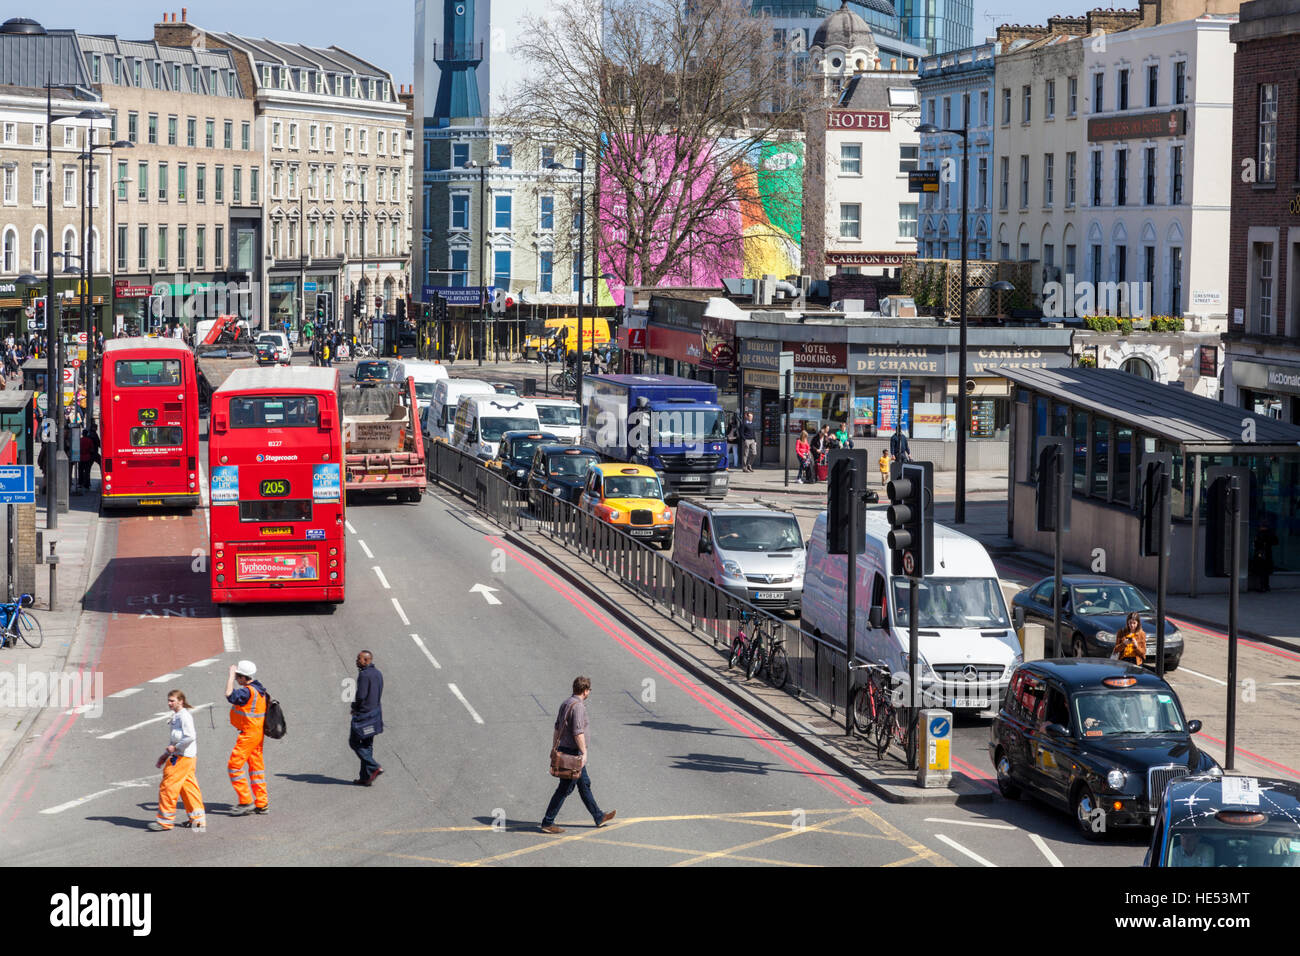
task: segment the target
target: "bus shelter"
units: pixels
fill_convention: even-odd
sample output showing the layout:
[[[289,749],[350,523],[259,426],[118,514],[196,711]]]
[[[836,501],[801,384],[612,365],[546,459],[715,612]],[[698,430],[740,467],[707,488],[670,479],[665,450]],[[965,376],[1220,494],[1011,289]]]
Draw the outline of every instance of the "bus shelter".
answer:
[[[1139,555],[1140,466],[1145,453],[1167,452],[1172,456],[1171,511],[1173,527],[1168,583],[1171,593],[1226,592],[1228,580],[1204,577],[1206,473],[1213,466],[1239,466],[1249,471],[1248,534],[1243,543],[1243,577],[1247,558],[1260,544],[1271,546],[1267,528],[1277,538],[1271,549],[1275,587],[1300,587],[1300,428],[1120,370],[1087,368],[1017,368],[1001,372],[1013,385],[1010,458],[1008,472],[1008,533],[1019,545],[1050,554],[1054,535],[1035,531],[1036,449],[1039,435],[1064,436],[1072,447],[1072,530],[1063,536],[1064,560],[1153,589],[1157,583],[1157,558]]]

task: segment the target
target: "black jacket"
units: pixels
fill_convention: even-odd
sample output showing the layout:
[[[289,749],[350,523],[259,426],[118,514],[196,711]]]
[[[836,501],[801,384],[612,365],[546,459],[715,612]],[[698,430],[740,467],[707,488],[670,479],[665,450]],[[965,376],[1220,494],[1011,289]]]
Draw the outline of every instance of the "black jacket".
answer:
[[[383,732],[383,725],[381,699],[383,690],[383,674],[372,664],[358,671],[356,696],[351,705],[352,714],[351,725],[353,730],[359,732],[363,729],[374,728],[370,733],[377,734]]]

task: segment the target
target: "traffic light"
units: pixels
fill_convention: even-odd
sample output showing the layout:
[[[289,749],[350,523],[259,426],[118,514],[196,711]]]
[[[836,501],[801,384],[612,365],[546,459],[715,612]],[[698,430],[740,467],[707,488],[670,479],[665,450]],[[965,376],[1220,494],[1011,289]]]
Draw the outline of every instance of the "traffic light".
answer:
[[[323,324],[328,324],[329,320],[330,296],[326,293],[318,293],[316,296],[316,318],[318,325]]]
[[[859,554],[865,550],[865,521],[863,513],[863,496],[865,488],[867,459],[865,450],[859,451],[860,459],[847,449],[832,451],[828,479],[827,517],[826,521],[827,553],[836,555]],[[850,540],[850,528],[852,528],[854,540]]]
[[[888,484],[887,491],[891,502],[887,515],[891,529],[888,535],[888,544],[891,550],[892,574],[915,578],[921,578],[932,569],[933,532],[932,517],[927,510],[927,496],[932,500],[932,488],[929,484],[927,469],[920,463],[907,463],[896,467],[895,476]]]
[[[405,320],[407,313],[406,298],[403,296],[396,299],[396,315],[399,320]]]
[[[1040,436],[1039,440],[1036,491],[1036,530],[1040,532],[1056,532],[1058,511],[1064,497],[1064,516],[1061,532],[1070,531],[1070,517],[1072,490],[1069,486],[1069,474],[1067,470],[1066,439],[1053,436]]]
[[[1162,542],[1168,534],[1168,501],[1172,455],[1168,453],[1156,453],[1145,456],[1142,462],[1140,525],[1140,556],[1159,556]]]
[[[47,301],[46,297],[39,297],[34,300],[34,312],[32,330],[43,331],[47,329]]]
[[[1206,527],[1205,540],[1205,573],[1207,577],[1231,577],[1233,573],[1233,521],[1249,523],[1247,514],[1250,489],[1250,471],[1241,466],[1215,466],[1207,469],[1205,500]],[[1246,537],[1242,533],[1240,543],[1243,548],[1247,546]],[[1235,480],[1235,491],[1232,485]]]
[[[165,307],[164,296],[160,295],[151,295],[148,300],[148,310],[149,324],[150,328],[156,329],[161,326],[164,316]]]

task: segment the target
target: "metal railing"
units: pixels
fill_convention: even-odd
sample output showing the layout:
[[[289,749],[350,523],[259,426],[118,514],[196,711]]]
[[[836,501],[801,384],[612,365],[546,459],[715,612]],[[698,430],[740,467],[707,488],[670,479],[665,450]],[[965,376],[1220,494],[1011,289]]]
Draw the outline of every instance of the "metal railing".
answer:
[[[533,493],[534,507],[529,506],[528,491],[510,483],[498,470],[487,468],[482,461],[443,442],[430,442],[426,458],[428,477],[472,499],[480,513],[505,529],[540,533],[638,594],[648,604],[711,641],[715,649],[725,652],[737,636],[744,613],[769,625],[768,633],[783,639],[791,671],[785,690],[823,705],[832,719],[843,712],[846,694],[846,655],[843,649],[802,629],[797,620],[792,622],[775,615],[673,563],[667,551],[659,551],[615,525],[608,524],[549,493]],[[855,682],[864,679],[854,672]]]

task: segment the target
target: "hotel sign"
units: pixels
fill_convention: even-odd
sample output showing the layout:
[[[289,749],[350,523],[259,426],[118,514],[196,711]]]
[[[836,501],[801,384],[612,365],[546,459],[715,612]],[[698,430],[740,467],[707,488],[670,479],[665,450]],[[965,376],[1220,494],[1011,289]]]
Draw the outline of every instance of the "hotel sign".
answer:
[[[869,111],[833,109],[827,111],[827,128],[838,130],[871,131],[889,131],[891,114],[888,110],[878,111]]]
[[[825,260],[827,264],[851,266],[901,266],[917,257],[915,251],[892,251],[888,252],[872,251],[863,252],[853,251],[826,251]]]
[[[1176,109],[1132,115],[1125,115],[1090,119],[1088,123],[1088,141],[1093,142],[1160,137],[1181,136],[1185,134],[1186,109]]]

